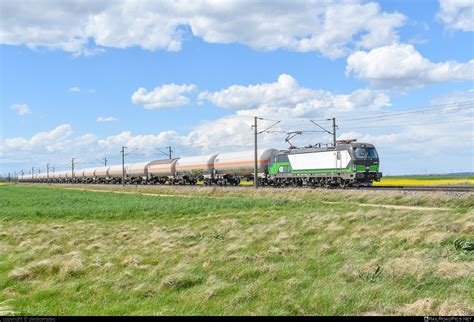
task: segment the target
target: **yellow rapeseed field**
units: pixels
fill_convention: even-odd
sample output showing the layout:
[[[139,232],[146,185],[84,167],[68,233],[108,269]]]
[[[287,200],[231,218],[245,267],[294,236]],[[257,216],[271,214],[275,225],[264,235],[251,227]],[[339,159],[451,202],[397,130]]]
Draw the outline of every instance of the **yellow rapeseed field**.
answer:
[[[417,186],[446,185],[474,185],[474,179],[470,178],[450,178],[446,179],[430,178],[401,178],[397,177],[393,178],[388,177],[383,179],[379,182],[374,182],[375,186],[379,185],[410,186]]]

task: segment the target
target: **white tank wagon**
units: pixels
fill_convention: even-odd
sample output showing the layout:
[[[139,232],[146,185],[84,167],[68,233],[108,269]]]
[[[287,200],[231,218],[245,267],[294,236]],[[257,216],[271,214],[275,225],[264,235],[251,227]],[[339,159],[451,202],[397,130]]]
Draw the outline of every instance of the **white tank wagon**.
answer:
[[[46,173],[41,173],[41,179],[40,177],[41,182],[49,182],[50,176],[50,174]]]
[[[69,170],[65,172],[66,182],[76,182],[77,175],[77,171],[75,169],[74,173],[72,170]]]
[[[176,164],[179,159],[169,159],[153,161],[148,165],[148,179],[151,183],[164,184],[171,179],[175,178]]]
[[[175,178],[174,182],[180,184],[195,184],[198,182],[196,181],[212,178],[214,174],[214,161],[218,154],[210,154],[212,155],[197,156],[181,158],[177,160],[175,167]]]
[[[49,181],[52,182],[56,182],[57,176],[57,172],[50,172],[49,175]]]
[[[214,183],[224,185],[228,184],[237,185],[240,183],[240,179],[244,178],[249,179],[253,178],[255,170],[255,154],[254,150],[248,150],[248,151],[225,153],[218,154],[218,155],[214,161],[215,176],[214,177]],[[257,151],[257,167],[259,177],[265,177],[268,173],[268,166],[270,157],[278,150],[274,149],[263,149]]]
[[[43,174],[41,173],[37,174],[35,176],[35,181],[38,182],[42,182],[43,178]]]
[[[121,164],[117,165],[111,165],[108,170],[108,173],[107,180],[112,183],[121,183],[124,169],[126,174],[127,167],[131,164],[128,163],[123,166]]]
[[[147,182],[148,176],[148,166],[153,162],[151,161],[147,161],[145,162],[141,162],[131,163],[126,166],[125,171],[125,176],[127,180],[127,182],[132,183],[136,183],[136,184],[144,182]]]
[[[58,171],[57,174],[57,182],[66,182],[66,171]]]
[[[107,182],[109,169],[111,167],[107,166],[102,166],[104,167],[99,167],[95,169],[94,174],[94,182],[100,183],[103,182]]]
[[[57,171],[53,172],[53,182],[60,182],[60,177],[61,171]]]
[[[89,183],[94,181],[96,168],[95,167],[93,168],[88,168],[80,170],[81,175],[80,177],[81,181],[85,183]]]

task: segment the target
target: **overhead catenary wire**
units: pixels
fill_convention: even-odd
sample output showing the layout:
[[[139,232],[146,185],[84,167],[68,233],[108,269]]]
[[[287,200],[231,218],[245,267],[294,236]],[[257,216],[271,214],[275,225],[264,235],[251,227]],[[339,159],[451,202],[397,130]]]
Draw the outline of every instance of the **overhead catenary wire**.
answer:
[[[459,123],[474,123],[474,119],[450,119],[452,120],[447,120],[431,122],[425,122],[405,123],[393,124],[385,125],[363,126],[349,126],[351,127],[340,126],[342,129],[346,130],[359,129],[380,128],[392,128],[408,126],[422,125],[441,124],[445,124],[454,122]]]
[[[396,112],[390,113],[388,112],[354,118],[354,117],[347,118],[347,117],[338,118],[339,121],[346,122],[351,122],[366,121],[372,119],[376,119],[376,120],[389,118],[393,118],[404,117],[409,115],[423,113],[421,114],[426,114],[435,112],[439,112],[441,111],[445,113],[450,113],[456,111],[465,110],[474,108],[474,102],[469,104],[453,108],[450,108],[447,106],[440,108],[423,109],[403,112]]]

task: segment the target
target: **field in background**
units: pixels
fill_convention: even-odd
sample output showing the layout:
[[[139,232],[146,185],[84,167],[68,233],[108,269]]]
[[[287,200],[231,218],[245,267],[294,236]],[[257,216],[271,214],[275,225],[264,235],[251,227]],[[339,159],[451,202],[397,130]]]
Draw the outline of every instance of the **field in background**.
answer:
[[[420,186],[447,185],[466,186],[474,185],[474,176],[470,175],[462,176],[445,176],[441,175],[439,176],[431,175],[433,176],[427,175],[429,176],[395,176],[383,177],[380,182],[374,182],[374,186],[381,185],[408,186]]]
[[[433,186],[439,185],[446,186],[474,186],[474,176],[472,175],[446,176],[448,175],[431,175],[423,176],[393,176],[383,177],[380,182],[374,182],[375,186]],[[240,185],[253,185],[253,181],[242,181]]]
[[[84,314],[275,314],[306,315],[371,314],[461,315],[474,313],[473,289],[474,253],[469,247],[474,231],[474,195],[463,194],[333,191],[290,189],[262,189],[257,193],[244,188],[225,189],[200,187],[177,189],[166,187],[82,186],[86,189],[104,190],[100,192],[63,189],[79,187],[70,185],[59,188],[5,185],[0,188],[0,310],[27,315]]]

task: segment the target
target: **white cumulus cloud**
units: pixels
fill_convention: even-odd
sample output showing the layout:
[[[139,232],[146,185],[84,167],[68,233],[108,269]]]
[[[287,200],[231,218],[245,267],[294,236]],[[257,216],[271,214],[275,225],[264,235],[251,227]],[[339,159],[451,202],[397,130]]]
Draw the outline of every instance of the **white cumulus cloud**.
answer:
[[[97,117],[96,121],[99,122],[110,122],[117,121],[119,120],[115,117],[111,116],[100,116],[98,117]]]
[[[70,124],[63,124],[50,131],[46,131],[40,132],[34,135],[29,139],[20,137],[6,138],[3,142],[1,152],[5,153],[22,151],[36,153],[63,153],[66,151],[70,151],[73,146],[78,147],[88,145],[96,138],[95,135],[89,134],[75,138],[73,136],[74,132]]]
[[[145,109],[173,108],[189,104],[190,100],[188,97],[182,94],[190,93],[196,90],[196,86],[191,84],[190,85],[186,84],[179,85],[175,84],[166,84],[161,86],[157,86],[154,90],[150,91],[142,87],[133,93],[131,99],[133,104],[143,105]]]
[[[356,110],[376,110],[389,104],[389,97],[382,91],[376,91],[368,89],[360,89],[348,94],[334,94],[329,91],[303,87],[289,74],[281,74],[275,83],[264,83],[246,86],[238,85],[233,85],[225,89],[215,92],[202,92],[197,96],[200,101],[206,100],[221,108],[230,108],[238,110],[235,114],[251,116],[255,115],[281,119],[323,116],[327,114],[334,114]]]
[[[468,32],[469,31],[474,31],[474,2],[471,0],[439,0],[440,5],[440,9],[437,15],[437,18],[446,25],[448,29],[459,30]]]
[[[319,0],[279,1],[219,0],[175,1],[119,0],[115,1],[98,0],[68,2],[47,0],[35,1],[3,1],[0,19],[0,43],[12,45],[24,44],[32,48],[41,47],[56,48],[79,54],[92,54],[106,47],[121,48],[136,46],[149,50],[162,50],[175,51],[180,50],[187,32],[209,43],[239,43],[260,50],[284,49],[305,52],[319,52],[328,57],[335,58],[345,55],[355,46],[369,49],[398,41],[397,29],[403,25],[406,19],[404,15],[397,12],[383,12],[379,3],[351,0]],[[92,39],[94,45],[90,45]]]
[[[27,104],[15,104],[11,105],[10,109],[16,112],[17,115],[22,116],[29,114],[31,114],[31,111]]]
[[[170,130],[169,131],[165,131],[155,134],[140,135],[135,135],[130,131],[125,131],[116,135],[112,135],[97,141],[97,144],[101,151],[109,155],[116,155],[122,146],[126,146],[129,153],[141,155],[141,158],[154,158],[158,160],[156,148],[171,145],[174,147],[179,146],[183,146],[184,137],[180,136],[177,132]]]
[[[346,73],[355,75],[358,79],[367,80],[376,86],[401,89],[412,87],[422,87],[428,84],[447,82],[456,82],[474,80],[474,59],[465,63],[461,63],[454,61],[449,61],[434,63],[423,57],[412,45],[406,44],[394,44],[374,49],[368,52],[362,51],[356,52],[350,55],[347,59]]]

